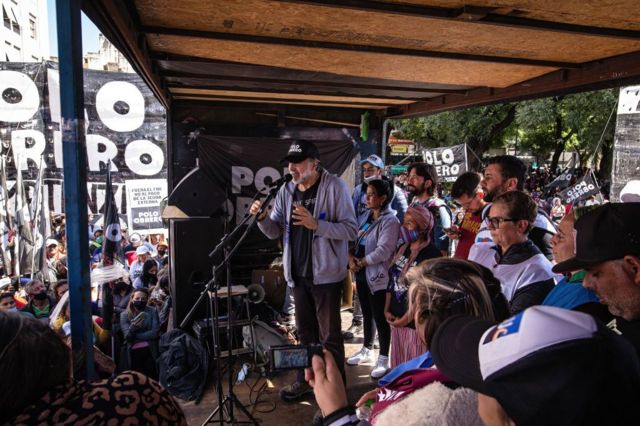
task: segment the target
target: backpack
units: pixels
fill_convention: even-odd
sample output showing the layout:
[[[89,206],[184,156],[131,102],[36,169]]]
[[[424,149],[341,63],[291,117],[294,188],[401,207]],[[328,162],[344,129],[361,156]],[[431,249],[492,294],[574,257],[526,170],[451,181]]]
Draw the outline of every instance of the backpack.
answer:
[[[159,383],[173,395],[184,400],[196,400],[202,395],[208,374],[208,354],[199,341],[180,329],[175,329],[166,333],[160,338],[159,347],[160,354],[157,362],[159,373]]]

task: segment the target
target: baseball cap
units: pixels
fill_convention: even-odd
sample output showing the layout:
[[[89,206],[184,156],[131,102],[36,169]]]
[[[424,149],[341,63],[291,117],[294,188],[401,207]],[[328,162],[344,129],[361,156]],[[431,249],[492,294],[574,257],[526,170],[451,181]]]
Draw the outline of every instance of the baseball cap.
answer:
[[[136,250],[136,255],[141,255],[151,253],[151,250],[145,245],[140,245]]]
[[[634,224],[640,217],[640,203],[609,203],[592,210],[577,219],[574,228],[576,232],[576,255],[572,258],[557,264],[552,268],[553,272],[559,273],[584,269],[591,265],[610,260],[619,259],[631,254],[640,255],[640,227]]]
[[[53,239],[47,239],[45,243],[45,247],[50,247],[48,246],[54,245],[58,246],[59,244],[59,242],[57,240]]]
[[[370,155],[365,159],[361,161],[360,162],[361,165],[366,163],[370,163],[372,165],[380,169],[384,169],[385,166],[383,161],[379,156],[375,155]]]
[[[129,242],[135,247],[139,246],[141,243],[142,239],[140,235],[141,234],[136,233],[132,233],[129,238]]]
[[[294,140],[291,144],[288,151],[287,155],[280,161],[283,162],[297,163],[303,161],[308,158],[313,159],[319,159],[319,153],[318,149],[314,143],[310,141],[306,140]]]
[[[490,321],[464,316],[456,316],[446,319],[436,332],[430,348],[437,368],[444,374],[459,384],[495,398],[517,425],[556,424],[618,424],[622,419],[638,418],[640,411],[640,362],[632,345],[588,314],[549,306],[534,306],[496,325]]]

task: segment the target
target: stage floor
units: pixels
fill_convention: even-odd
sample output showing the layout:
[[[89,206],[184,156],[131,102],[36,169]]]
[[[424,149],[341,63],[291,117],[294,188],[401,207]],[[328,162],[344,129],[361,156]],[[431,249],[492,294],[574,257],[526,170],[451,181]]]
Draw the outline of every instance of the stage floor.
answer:
[[[295,372],[291,371],[272,377],[268,381],[257,372],[252,371],[245,382],[235,385],[233,389],[240,402],[246,406],[250,404],[251,385],[256,390],[266,382],[268,387],[260,394],[258,406],[248,406],[247,408],[262,425],[296,426],[310,425],[315,412],[318,408],[312,393],[298,403],[288,403],[280,400],[278,396],[278,390],[295,379]],[[197,404],[193,402],[179,401],[190,425],[197,425],[202,424],[217,405],[217,396],[214,383],[210,380],[201,401]],[[376,384],[369,374],[373,364],[364,364],[356,367],[346,366],[348,389],[348,398],[350,403],[355,403],[364,392],[374,388]],[[357,336],[352,341],[346,342],[345,349],[347,357],[358,351],[362,344],[362,336]],[[349,327],[353,315],[345,310],[342,314],[343,330]],[[250,362],[251,356],[244,355],[237,361],[235,369],[237,371],[243,362]],[[246,420],[246,416],[234,409],[237,421]],[[254,391],[251,396],[252,402],[255,402],[257,392]],[[226,383],[227,379],[225,374],[224,379],[224,393],[226,394]],[[219,422],[219,418],[216,414],[215,423]]]

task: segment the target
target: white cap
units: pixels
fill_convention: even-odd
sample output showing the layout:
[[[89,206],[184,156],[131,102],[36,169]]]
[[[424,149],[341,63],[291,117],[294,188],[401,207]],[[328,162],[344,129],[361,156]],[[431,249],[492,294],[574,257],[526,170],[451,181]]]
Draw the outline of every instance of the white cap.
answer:
[[[620,201],[624,203],[633,202],[640,202],[640,180],[631,180],[624,186],[620,193]]]
[[[58,246],[59,244],[59,242],[57,240],[53,239],[47,239],[46,242],[46,247],[48,247],[52,245],[54,245]]]
[[[136,255],[142,255],[146,254],[151,253],[151,250],[145,245],[140,245],[136,250]]]

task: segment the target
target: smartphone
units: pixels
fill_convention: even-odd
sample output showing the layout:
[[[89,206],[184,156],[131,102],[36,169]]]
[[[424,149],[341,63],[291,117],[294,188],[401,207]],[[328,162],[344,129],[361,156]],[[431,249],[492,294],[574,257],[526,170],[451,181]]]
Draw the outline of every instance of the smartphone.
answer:
[[[306,368],[311,366],[311,360],[314,354],[323,355],[323,347],[318,344],[313,344],[311,345],[294,345],[274,346],[269,349],[269,357],[270,369],[273,371],[295,369]]]

